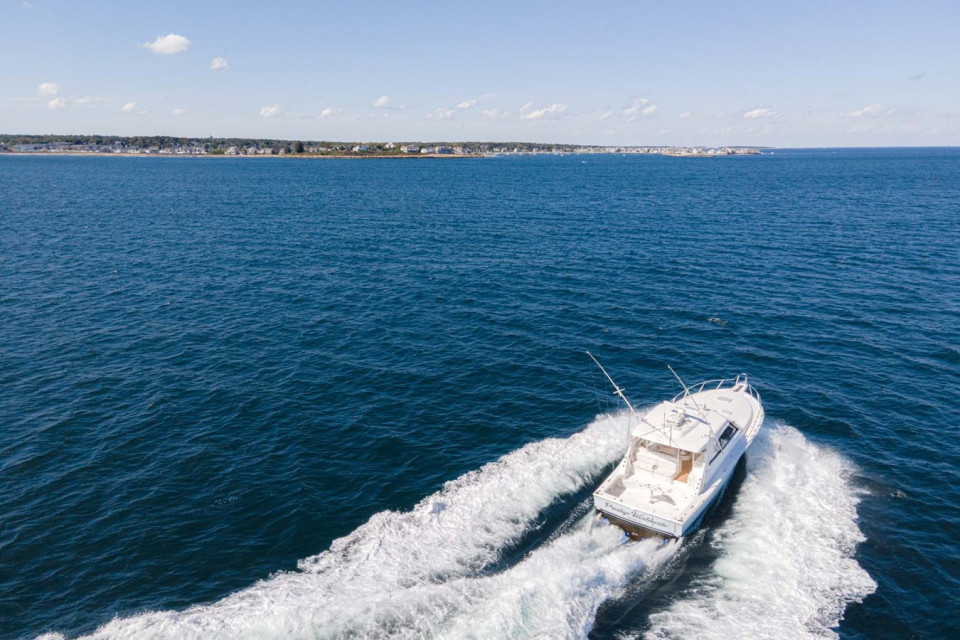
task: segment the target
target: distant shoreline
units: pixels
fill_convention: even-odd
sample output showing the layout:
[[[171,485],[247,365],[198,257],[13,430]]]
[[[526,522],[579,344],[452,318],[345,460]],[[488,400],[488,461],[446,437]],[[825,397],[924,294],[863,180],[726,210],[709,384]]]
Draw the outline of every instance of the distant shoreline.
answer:
[[[708,158],[753,155],[764,155],[759,151],[748,153],[726,154],[700,153],[654,153],[582,152],[497,152],[478,154],[355,154],[239,154],[232,155],[220,154],[127,153],[117,152],[5,151],[0,151],[0,157],[8,156],[25,157],[36,156],[51,157],[112,157],[135,158],[223,158],[227,159],[250,158],[279,159],[346,159],[355,160],[390,159],[403,160],[426,159],[472,159],[511,156],[532,156],[553,155],[576,156],[610,155],[653,156],[684,158]]]
[[[497,154],[423,154],[389,155],[319,154],[256,154],[252,155],[242,154],[233,155],[219,154],[179,154],[145,153],[69,152],[49,151],[21,152],[6,151],[0,153],[0,157],[9,156],[26,157],[33,156],[56,157],[114,157],[137,158],[179,158],[183,159],[220,158],[232,159],[245,158],[285,159],[426,159],[441,158],[445,159],[458,158],[485,158]]]

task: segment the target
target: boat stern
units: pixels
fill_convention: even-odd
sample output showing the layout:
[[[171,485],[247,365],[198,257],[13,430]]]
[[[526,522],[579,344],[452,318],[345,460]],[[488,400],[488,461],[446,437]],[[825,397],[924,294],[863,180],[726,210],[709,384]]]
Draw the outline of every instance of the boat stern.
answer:
[[[598,491],[593,496],[595,509],[611,522],[625,531],[632,537],[643,538],[650,537],[677,538],[681,537],[683,530],[683,524],[624,504]]]

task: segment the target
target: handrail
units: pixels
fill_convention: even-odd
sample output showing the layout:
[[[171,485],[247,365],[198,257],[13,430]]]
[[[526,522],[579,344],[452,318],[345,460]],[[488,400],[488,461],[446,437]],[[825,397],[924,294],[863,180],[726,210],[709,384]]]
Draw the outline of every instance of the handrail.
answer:
[[[747,378],[746,374],[741,374],[733,379],[729,378],[715,379],[704,381],[697,384],[691,385],[688,389],[690,395],[701,392],[709,385],[715,385],[713,389],[721,389],[726,385],[732,388],[741,383],[745,384],[745,391],[751,395],[757,402],[762,404],[759,392],[747,382]],[[684,392],[676,395],[672,400],[674,403],[686,397],[688,392]]]

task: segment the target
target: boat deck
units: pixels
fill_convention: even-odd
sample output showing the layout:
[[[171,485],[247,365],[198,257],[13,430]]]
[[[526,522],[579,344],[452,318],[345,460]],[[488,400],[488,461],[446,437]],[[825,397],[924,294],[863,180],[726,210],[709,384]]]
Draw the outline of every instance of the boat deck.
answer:
[[[685,481],[661,482],[644,482],[638,478],[639,474],[635,474],[625,479],[618,478],[602,491],[612,498],[628,505],[642,505],[644,511],[656,516],[676,522],[681,522],[683,515],[695,497],[693,492]]]

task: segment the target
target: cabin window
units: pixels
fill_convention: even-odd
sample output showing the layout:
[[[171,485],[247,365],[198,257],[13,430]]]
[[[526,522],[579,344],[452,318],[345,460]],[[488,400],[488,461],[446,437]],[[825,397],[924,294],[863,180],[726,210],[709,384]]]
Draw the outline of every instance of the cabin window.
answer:
[[[723,449],[732,437],[733,437],[737,430],[733,425],[728,423],[726,427],[719,437],[718,436],[718,441],[721,449]]]

